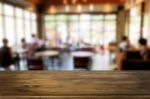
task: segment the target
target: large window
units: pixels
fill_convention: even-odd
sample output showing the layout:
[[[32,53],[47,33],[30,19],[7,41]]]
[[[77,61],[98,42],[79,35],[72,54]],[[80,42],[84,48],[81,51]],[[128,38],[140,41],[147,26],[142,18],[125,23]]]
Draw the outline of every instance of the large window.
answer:
[[[56,20],[55,22],[56,18],[56,17],[52,15],[48,16],[46,16],[45,19],[45,28],[46,34],[46,38],[50,41],[51,45],[55,44],[54,40],[55,42],[56,40],[56,35],[55,37],[56,31]]]
[[[144,15],[144,20],[143,33],[143,37],[147,39],[149,38],[149,19],[147,18],[149,18],[147,14]]]
[[[30,41],[31,33],[31,24],[30,21],[31,23],[30,17],[31,13],[27,11],[25,11],[25,36],[27,41],[29,42]]]
[[[65,15],[59,15],[55,18],[58,20],[56,24],[56,40],[58,40],[56,41],[61,40],[62,43],[68,42],[66,41],[67,39],[67,33],[68,35],[67,26],[67,16]]]
[[[85,42],[88,43],[92,42],[91,41],[91,36],[90,38],[91,34],[90,32],[91,28],[90,29],[91,25],[91,15],[86,14],[84,15],[80,15],[79,26],[80,26],[79,29],[79,37],[82,37],[79,39]]]
[[[5,19],[4,17],[5,21],[4,19],[5,25],[5,34],[6,38],[11,42],[9,42],[10,46],[16,45],[15,44],[15,24],[14,20],[15,22],[14,17],[14,10],[13,6],[12,6],[5,4],[4,7],[4,11]]]
[[[16,33],[17,41],[17,45],[20,45],[21,42],[20,42],[23,37],[24,39],[24,23],[23,14],[23,10],[19,8],[16,8]]]
[[[111,42],[115,42],[116,40],[116,21],[113,20],[116,20],[116,16],[114,15],[107,15],[106,17],[105,15],[104,21],[104,25],[105,31],[104,29],[105,35],[104,33],[104,38],[108,38],[106,39],[105,39],[104,43],[105,45]]]
[[[0,39],[1,41],[4,37],[4,32],[3,23],[2,10],[2,4],[0,2]],[[0,40],[0,45],[1,47],[2,43]]]
[[[15,31],[14,19],[11,17],[7,16],[7,18],[6,16],[4,22],[5,20],[5,27],[6,31],[5,29],[6,37],[10,42],[9,41],[10,46],[16,45],[15,44],[15,34],[16,36]]]
[[[31,35],[32,33],[36,34],[37,32],[37,17],[35,13],[33,12],[27,11],[19,7],[14,6],[9,4],[1,3],[0,1],[0,46],[2,46],[2,40],[3,38],[7,38],[9,41],[9,45],[12,47],[17,49],[18,46],[20,46],[21,40],[22,38],[26,38],[28,42],[29,40],[30,42]]]
[[[31,33],[35,33],[33,34],[37,33],[37,15],[35,13],[31,13]]]
[[[74,43],[83,42],[95,45],[96,44],[103,44],[106,46],[112,41],[114,41],[115,43],[116,37],[116,15],[114,14],[108,15],[96,14],[98,15],[86,14],[79,14],[81,15],[76,14],[66,15],[61,14],[59,15],[46,15],[45,18],[45,27],[46,35],[47,39],[48,39],[52,40],[56,42],[59,40],[60,40],[64,43],[68,42],[70,43]]]
[[[142,12],[144,20],[143,18],[143,25],[142,29],[143,31],[143,35],[142,35],[144,38],[149,39],[150,35],[149,37],[149,5],[146,1],[143,6],[145,6],[143,8],[143,12]],[[150,45],[150,41],[148,40],[148,45]]]
[[[69,15],[71,16],[67,16],[69,17],[68,25],[68,29],[69,33],[68,31],[69,35],[68,38],[69,36],[68,40],[72,42],[78,43],[80,38],[81,37],[77,35],[79,35],[79,26],[80,28],[79,23],[79,16],[77,15]]]
[[[103,19],[104,21],[104,16],[102,15],[94,15],[92,16],[91,29],[91,35],[92,39],[91,40],[92,44],[104,44],[104,23]]]
[[[132,45],[135,45],[135,47],[138,47],[138,41],[141,35],[140,34],[141,29],[140,31],[141,27],[141,6],[139,6],[141,5],[137,6],[131,9],[130,14],[130,22],[129,27],[130,25],[129,30],[129,38],[131,42]]]

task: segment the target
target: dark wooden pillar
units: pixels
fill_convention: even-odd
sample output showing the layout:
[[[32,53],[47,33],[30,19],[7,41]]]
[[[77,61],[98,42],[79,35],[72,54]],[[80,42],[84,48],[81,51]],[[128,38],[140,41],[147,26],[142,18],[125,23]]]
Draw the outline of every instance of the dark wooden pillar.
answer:
[[[144,20],[145,8],[144,9],[145,5],[145,2],[142,3],[141,12],[141,20],[140,33],[140,38],[144,37],[143,36],[143,32],[144,24]]]
[[[130,13],[129,12],[131,11],[127,10],[125,12],[125,34],[124,35],[129,37],[129,32],[130,26],[129,28],[130,22]]]
[[[46,38],[45,37],[44,34],[45,36],[44,27],[44,12],[39,8],[41,7],[37,7],[37,21],[38,33],[38,37],[42,39]]]
[[[116,34],[117,38],[116,36],[117,40],[117,43],[120,43],[122,39],[122,36],[126,35],[125,34],[125,22],[126,24],[125,20],[126,22],[125,17],[125,11],[124,6],[120,6],[118,9],[117,20],[117,36]]]

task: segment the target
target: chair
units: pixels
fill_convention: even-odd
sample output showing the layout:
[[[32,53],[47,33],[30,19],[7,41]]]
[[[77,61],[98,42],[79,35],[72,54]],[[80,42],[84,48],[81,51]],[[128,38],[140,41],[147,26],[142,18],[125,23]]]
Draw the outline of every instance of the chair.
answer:
[[[84,47],[86,48],[82,47],[84,48],[77,48],[76,51],[83,51],[95,53],[95,49],[91,47]]]
[[[140,55],[140,51],[127,51],[125,55],[126,59],[129,59],[127,60],[132,59],[130,60],[137,59],[142,59],[142,56]]]
[[[44,70],[44,66],[43,62],[41,58],[29,58],[27,59],[28,69],[31,70]]]
[[[91,63],[91,58],[89,57],[74,57],[74,64],[76,69],[80,68],[85,69],[89,69],[89,67]]]
[[[150,70],[150,60],[141,60],[137,59],[139,60],[124,60],[122,63],[122,69],[125,70]]]
[[[18,68],[16,69],[20,70],[20,58],[19,53],[15,52],[13,58],[13,64]]]

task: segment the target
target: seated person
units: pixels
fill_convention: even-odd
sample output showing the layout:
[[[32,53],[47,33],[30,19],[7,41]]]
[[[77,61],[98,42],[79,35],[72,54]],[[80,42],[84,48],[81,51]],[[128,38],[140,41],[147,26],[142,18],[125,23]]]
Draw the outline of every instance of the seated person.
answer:
[[[147,45],[147,40],[142,38],[140,39],[139,40],[139,45],[140,57],[141,55],[143,59],[147,59],[149,53],[149,49]],[[118,69],[121,70],[122,70],[122,62],[125,58],[125,53],[121,53],[119,54],[117,60],[118,58]]]
[[[140,54],[144,59],[147,58],[149,53],[148,54],[149,49],[147,45],[147,40],[143,38],[139,39],[139,42]]]
[[[22,51],[20,55],[21,59],[25,60],[27,58],[28,48],[29,44],[27,44],[25,39],[23,39],[25,38],[21,39],[21,49]]]
[[[11,49],[8,45],[8,40],[7,39],[3,39],[3,45],[1,49],[0,50],[0,58],[1,66],[5,68],[6,69],[10,68],[9,67],[13,62],[13,57]]]
[[[127,50],[131,48],[130,41],[129,42],[128,37],[124,36],[123,35],[122,41],[119,46],[119,48],[121,52],[125,52]]]
[[[131,45],[129,40],[128,37],[124,36],[123,35],[122,41],[119,46],[119,50],[121,51],[117,54],[117,60],[118,68],[117,69],[121,70],[122,66],[121,68],[122,61],[125,59],[125,55],[126,51],[130,50],[134,50],[136,49],[132,46]]]
[[[26,42],[27,41],[23,38],[22,40],[21,38],[21,44],[22,42],[21,48],[23,49],[27,49],[28,45]]]
[[[124,58],[125,54],[125,52],[129,49],[130,45],[128,38],[129,37],[123,36],[122,38],[122,42],[120,43],[119,48],[120,52],[117,54],[117,58],[116,61],[117,59],[118,68],[116,69],[121,70],[122,66],[121,68],[121,63]]]
[[[43,41],[41,41],[36,49],[36,52],[45,51],[47,49]]]
[[[37,46],[38,46],[39,42],[39,40],[36,36],[35,34],[32,34],[31,44]]]
[[[34,57],[35,53],[36,53],[36,49],[37,49],[39,44],[39,40],[34,33],[33,35],[32,33],[32,38],[30,43],[28,45],[28,49],[27,47],[28,52],[27,57],[29,58]]]

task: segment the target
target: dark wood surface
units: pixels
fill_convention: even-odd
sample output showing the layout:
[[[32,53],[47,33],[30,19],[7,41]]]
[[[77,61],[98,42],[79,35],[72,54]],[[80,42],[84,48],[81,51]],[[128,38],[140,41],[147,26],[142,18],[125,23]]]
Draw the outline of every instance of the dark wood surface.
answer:
[[[55,72],[41,71],[34,72],[30,71],[31,72],[1,72],[0,75],[0,99],[136,99],[150,99],[150,72],[148,71],[142,71],[120,72],[65,72],[59,71]]]

